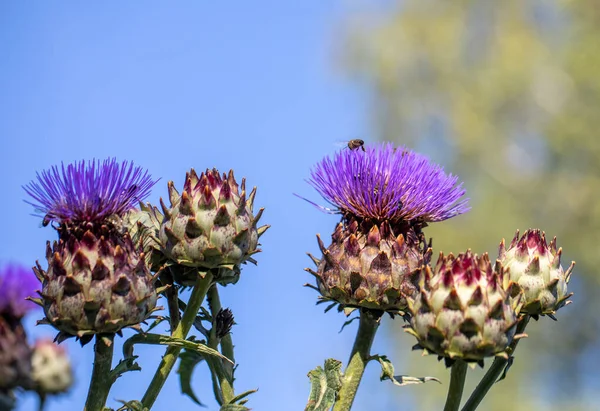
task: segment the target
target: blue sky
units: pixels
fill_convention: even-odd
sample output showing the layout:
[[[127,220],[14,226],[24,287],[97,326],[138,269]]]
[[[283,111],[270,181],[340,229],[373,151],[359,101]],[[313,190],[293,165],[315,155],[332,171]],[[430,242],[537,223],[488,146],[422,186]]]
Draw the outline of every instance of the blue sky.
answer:
[[[344,2],[310,1],[296,2],[258,1],[227,4],[215,2],[178,2],[176,8],[165,2],[40,2],[0,2],[0,131],[3,157],[0,163],[0,203],[5,235],[0,248],[0,263],[11,261],[32,265],[36,259],[43,260],[45,241],[55,238],[51,228],[43,228],[24,202],[22,186],[35,177],[35,172],[65,161],[111,157],[134,161],[162,179],[152,193],[151,202],[166,196],[166,182],[172,179],[180,187],[186,171],[193,166],[198,170],[215,167],[224,172],[233,167],[238,178],[245,176],[250,186],[259,186],[255,207],[266,207],[263,221],[273,226],[262,238],[264,252],[257,257],[260,265],[245,267],[239,284],[223,289],[222,302],[233,310],[237,324],[233,331],[238,367],[236,391],[259,388],[248,404],[256,410],[303,409],[309,390],[307,372],[331,356],[346,362],[357,324],[338,334],[345,317],[315,306],[317,293],[301,286],[312,278],[302,270],[311,263],[304,252],[317,252],[315,233],[328,234],[333,228],[337,218],[318,211],[291,193],[318,199],[317,194],[304,181],[312,164],[337,149],[334,143],[359,137],[368,139],[367,100],[358,87],[343,78],[335,57],[340,55],[342,23],[350,11]],[[119,380],[111,392],[109,406],[117,407],[116,399],[140,399],[164,350],[157,347],[138,347],[143,373],[130,373]],[[92,345],[82,348],[73,342],[66,343],[76,365],[77,383],[72,393],[50,403],[47,410],[82,409],[92,364]],[[372,363],[356,404],[356,409],[398,409],[389,402],[396,387],[378,382],[379,369]],[[175,374],[168,381],[154,409],[195,409],[193,403],[181,395]],[[196,372],[194,389],[210,411],[216,409],[206,371]],[[49,326],[33,327],[35,314],[28,321],[31,337],[55,333]],[[24,395],[17,410],[34,410],[35,397]],[[376,340],[374,352],[385,352],[384,329]]]

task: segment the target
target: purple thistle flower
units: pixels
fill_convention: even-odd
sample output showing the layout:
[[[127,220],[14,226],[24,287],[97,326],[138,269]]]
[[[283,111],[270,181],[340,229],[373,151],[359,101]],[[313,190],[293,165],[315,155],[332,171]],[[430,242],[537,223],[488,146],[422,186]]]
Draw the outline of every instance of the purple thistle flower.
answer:
[[[356,150],[340,150],[332,158],[326,157],[311,170],[311,177],[308,182],[336,209],[332,210],[318,205],[324,211],[333,212],[380,221],[404,221],[435,222],[445,220],[468,211],[468,199],[459,199],[466,193],[456,176],[446,174],[441,166],[431,163],[427,157],[402,147],[397,149],[390,143],[371,147],[366,147],[366,151]]]
[[[55,166],[41,173],[36,173],[37,181],[33,181],[22,188],[36,201],[27,203],[35,207],[37,211],[44,214],[44,226],[52,221],[60,223],[69,222],[92,222],[101,221],[112,215],[122,215],[148,196],[152,187],[157,182],[152,180],[150,175],[140,167],[134,167],[133,162],[126,162],[119,163],[114,159],[83,161],[65,166],[62,162],[61,167]]]
[[[40,284],[32,270],[16,264],[8,264],[0,269],[0,315],[8,315],[14,318],[21,318],[29,311],[38,307],[32,302],[25,299],[34,295]]]

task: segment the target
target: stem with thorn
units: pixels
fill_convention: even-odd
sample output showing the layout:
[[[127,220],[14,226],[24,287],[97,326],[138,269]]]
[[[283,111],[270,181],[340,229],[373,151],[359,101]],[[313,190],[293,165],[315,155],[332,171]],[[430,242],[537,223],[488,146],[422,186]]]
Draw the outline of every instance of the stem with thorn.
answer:
[[[186,308],[180,321],[175,330],[172,330],[172,337],[182,339],[186,338],[193,324],[197,314],[203,302],[208,290],[213,282],[213,273],[207,272],[203,278],[199,276],[194,286]],[[170,346],[169,345],[148,388],[142,399],[142,405],[150,410],[171,371],[174,366],[182,347]]]
[[[112,361],[114,348],[113,339],[114,341],[114,334],[97,334],[94,349],[94,359],[92,375],[87,398],[85,405],[84,411],[102,411],[106,403],[113,382],[111,374]]]
[[[447,396],[446,405],[445,403],[444,411],[458,411],[462,397],[467,371],[467,363],[461,360],[456,360],[452,366],[451,371],[451,378]]]
[[[233,364],[219,359],[211,359],[214,363],[221,362],[215,365],[214,369],[218,376],[219,383],[224,404],[227,404],[235,397],[233,385]],[[220,343],[222,354],[234,362],[234,355],[232,339],[230,332],[219,341],[216,335],[215,323],[214,321],[209,340],[209,346],[216,349]],[[214,320],[221,309],[222,308],[218,291],[217,284],[214,284],[209,290],[207,298],[213,319]]]
[[[356,394],[367,364],[371,358],[370,352],[373,341],[380,322],[380,316],[375,314],[369,310],[362,309],[360,313],[359,326],[353,348],[350,357],[349,363],[345,370],[338,399],[334,406],[333,411],[349,411],[354,401]]]

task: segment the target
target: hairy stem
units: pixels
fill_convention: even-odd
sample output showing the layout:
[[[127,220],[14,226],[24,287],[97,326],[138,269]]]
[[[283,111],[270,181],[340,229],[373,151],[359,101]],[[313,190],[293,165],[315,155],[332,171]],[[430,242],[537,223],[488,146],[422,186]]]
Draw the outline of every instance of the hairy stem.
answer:
[[[84,411],[102,411],[106,403],[113,381],[110,372],[111,370],[114,346],[113,342],[114,338],[114,334],[97,334],[94,349],[94,355],[95,353],[92,375]]]
[[[222,401],[227,404],[235,397],[233,385],[233,364],[227,362],[219,359],[211,359],[215,362],[219,361],[222,363],[214,368],[218,375],[221,392]],[[218,291],[218,287],[215,283],[210,289],[207,296],[213,319],[222,308]],[[228,358],[233,362],[235,361],[234,356],[233,345],[230,332],[220,340],[221,350],[222,354]],[[210,337],[209,346],[214,345],[215,350],[219,342],[216,335],[214,322]]]
[[[458,411],[462,397],[467,371],[467,363],[461,360],[456,360],[452,366],[451,371],[451,378],[444,411]]]
[[[484,376],[475,389],[462,409],[462,411],[475,411],[494,383],[496,382],[508,363],[508,360],[497,356]],[[519,322],[517,326],[516,335],[523,333],[530,319],[530,315],[524,315]],[[509,356],[513,354],[516,349],[519,339],[514,339],[507,349],[507,353]]]
[[[370,351],[379,323],[380,317],[368,310],[361,310],[358,330],[348,365],[345,370],[339,397],[334,406],[333,411],[349,411],[352,406],[367,363],[370,361]]]
[[[180,322],[172,333],[172,337],[176,338],[185,339],[191,328],[208,290],[212,284],[213,275],[208,271],[203,278],[198,278],[194,286],[189,300]],[[142,400],[143,406],[151,409],[175,363],[181,350],[181,347],[169,346],[166,351],[150,384]]]

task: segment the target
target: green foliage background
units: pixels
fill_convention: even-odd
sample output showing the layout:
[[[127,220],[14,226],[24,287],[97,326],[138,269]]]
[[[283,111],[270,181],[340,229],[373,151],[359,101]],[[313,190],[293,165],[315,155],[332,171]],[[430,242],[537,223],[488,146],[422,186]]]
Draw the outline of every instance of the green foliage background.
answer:
[[[350,75],[370,92],[374,135],[381,139],[403,144],[428,154],[464,180],[473,209],[468,214],[427,228],[426,234],[433,237],[434,252],[461,252],[468,248],[496,257],[498,243],[504,236],[509,242],[516,230],[537,227],[558,238],[558,245],[564,247],[563,265],[566,269],[572,259],[578,262],[569,288],[575,292],[574,303],[559,312],[557,324],[546,317],[528,327],[529,338],[520,344],[514,365],[505,381],[495,386],[480,408],[487,410],[594,410],[600,401],[600,274],[600,70],[600,3],[593,0],[513,0],[491,1],[404,0],[382,13],[360,13],[348,22],[343,63]],[[441,410],[449,375],[433,357],[423,358],[409,350],[414,342],[395,324],[388,337],[397,340],[397,372],[445,377],[443,387],[434,384],[397,390],[398,409]],[[466,396],[483,372],[470,370]]]

